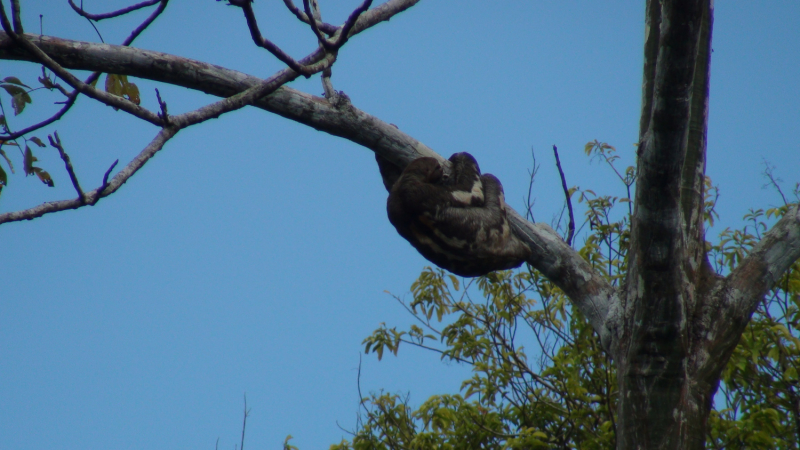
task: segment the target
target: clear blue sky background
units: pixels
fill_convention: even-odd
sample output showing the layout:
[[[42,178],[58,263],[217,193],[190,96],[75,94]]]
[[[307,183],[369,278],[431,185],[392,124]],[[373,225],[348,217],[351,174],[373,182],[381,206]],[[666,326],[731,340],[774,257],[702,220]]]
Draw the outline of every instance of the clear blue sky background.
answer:
[[[371,151],[259,110],[249,108],[182,132],[117,193],[93,207],[0,226],[4,268],[0,272],[0,449],[213,449],[232,449],[239,442],[244,392],[251,408],[246,445],[251,448],[279,448],[288,433],[302,449],[327,448],[354,427],[358,407],[357,374],[363,339],[382,323],[403,327],[411,320],[386,291],[402,296],[427,262],[398,236],[385,217],[385,194]],[[503,182],[509,204],[521,210],[534,148],[541,167],[534,189],[536,220],[550,222],[563,200],[550,148],[558,144],[568,184],[624,196],[610,169],[584,156],[583,145],[594,138],[616,145],[628,166],[637,138],[641,93],[644,2],[426,1],[350,41],[340,53],[332,81],[361,109],[396,125],[443,155],[467,150]],[[800,123],[800,2],[789,0],[754,3],[743,1],[717,2],[714,32],[707,173],[720,185],[720,226],[739,226],[747,209],[781,204],[780,196],[764,186],[764,160],[774,165],[786,191],[800,178],[800,151],[796,132]],[[202,60],[263,77],[281,68],[280,62],[252,45],[240,10],[215,1],[176,0],[135,45]],[[83,98],[67,117],[38,136],[58,130],[84,187],[95,188],[114,159],[127,162],[158,132],[154,127]],[[410,392],[413,405],[434,394],[456,392],[469,370],[417,349],[404,347],[397,358],[362,358],[361,391]],[[2,213],[75,195],[54,148],[35,153],[57,183],[53,190],[17,172],[0,198]],[[293,56],[304,56],[316,45],[312,34],[276,0],[255,2],[263,32]],[[94,29],[70,11],[65,1],[23,1],[26,30],[35,33],[42,13],[45,34],[96,42]],[[173,114],[213,101],[209,96],[137,80],[145,106],[155,109],[154,87],[159,87]],[[54,111],[52,96],[37,90],[32,108],[9,122],[17,129]],[[129,19],[99,23],[105,42],[120,43],[134,23]],[[325,21],[341,23],[357,1],[321,1]],[[37,67],[2,61],[0,76],[16,75],[34,84]],[[88,0],[83,3],[92,11],[105,11],[129,2]],[[322,91],[318,77],[292,85],[318,96]],[[9,150],[19,170],[22,158]]]

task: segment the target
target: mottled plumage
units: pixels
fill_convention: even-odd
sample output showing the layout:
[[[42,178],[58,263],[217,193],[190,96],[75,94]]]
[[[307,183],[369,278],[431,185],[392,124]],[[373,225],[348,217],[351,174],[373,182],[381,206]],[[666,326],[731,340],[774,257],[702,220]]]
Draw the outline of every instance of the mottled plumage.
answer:
[[[442,168],[436,159],[427,157],[419,158],[409,164],[392,187],[387,203],[389,219],[400,235],[410,242],[426,259],[443,268],[462,276],[478,276],[496,270],[518,267],[530,254],[528,246],[514,235],[507,220],[502,186],[497,178],[489,174],[482,175],[475,159],[469,153],[456,153],[450,157],[452,172],[448,178],[444,178]]]

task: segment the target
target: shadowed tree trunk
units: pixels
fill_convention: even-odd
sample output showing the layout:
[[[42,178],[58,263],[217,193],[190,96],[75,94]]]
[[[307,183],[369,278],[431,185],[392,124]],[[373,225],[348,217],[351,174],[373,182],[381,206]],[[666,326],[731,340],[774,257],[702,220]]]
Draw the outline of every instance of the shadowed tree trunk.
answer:
[[[627,275],[623,287],[614,288],[548,226],[527,222],[512,209],[508,214],[516,233],[533,249],[527,262],[560,287],[590,322],[617,366],[619,387],[618,448],[698,449],[704,446],[708,417],[721,373],[759,301],[800,255],[800,212],[795,204],[730,275],[724,278],[715,274],[708,263],[703,225],[707,122],[713,5],[711,0],[646,0],[644,78],[637,167],[637,179]],[[291,60],[260,36],[253,16],[247,16],[248,0],[230,1],[244,10],[254,41],[280,58],[290,67],[265,80],[206,63],[152,51],[24,34],[19,19],[19,1],[12,1],[12,20],[5,19],[0,37],[0,59],[28,61],[45,64],[77,91],[162,127],[158,135],[143,153],[110,180],[91,192],[79,191],[79,198],[47,203],[26,210],[0,214],[0,223],[30,219],[49,213],[91,205],[101,198],[112,194],[180,129],[248,104],[367,147],[399,171],[419,156],[431,156],[446,164],[445,159],[397,128],[356,108],[326,85],[327,98],[315,97],[282,85],[301,75],[326,71],[335,60],[336,51],[329,42],[300,62]],[[68,68],[132,76],[167,83],[227,98],[217,109],[166,119],[166,109],[159,115],[61,76]],[[335,27],[308,19],[319,12],[293,10],[298,19],[310,23],[322,41],[322,32],[339,45],[359,32],[412,6],[416,1],[391,0],[375,8],[356,13],[350,26]]]

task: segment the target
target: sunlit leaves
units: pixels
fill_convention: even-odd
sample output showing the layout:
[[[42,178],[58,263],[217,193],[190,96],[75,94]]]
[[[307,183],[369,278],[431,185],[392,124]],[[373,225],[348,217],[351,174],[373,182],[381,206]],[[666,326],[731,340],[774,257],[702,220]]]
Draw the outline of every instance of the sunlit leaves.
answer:
[[[613,445],[614,399],[607,389],[616,389],[612,374],[590,327],[582,317],[574,315],[562,292],[537,273],[500,271],[476,279],[462,287],[456,278],[438,269],[426,268],[412,287],[413,299],[403,303],[422,325],[412,324],[406,332],[383,325],[365,340],[365,350],[382,356],[385,348],[396,354],[401,342],[437,351],[441,358],[471,365],[474,375],[462,383],[462,395],[432,397],[414,411],[400,397],[384,394],[370,396],[365,404],[371,409],[351,443],[344,442],[335,448],[498,448],[536,448],[569,447],[590,438],[596,443],[584,448],[607,448]],[[537,356],[532,362],[525,348],[529,346]],[[569,338],[577,333],[580,340]],[[536,351],[536,341],[543,346]]]
[[[106,77],[105,88],[106,92],[126,99],[137,105],[140,105],[140,96],[138,86],[128,80],[127,75],[108,74]]]

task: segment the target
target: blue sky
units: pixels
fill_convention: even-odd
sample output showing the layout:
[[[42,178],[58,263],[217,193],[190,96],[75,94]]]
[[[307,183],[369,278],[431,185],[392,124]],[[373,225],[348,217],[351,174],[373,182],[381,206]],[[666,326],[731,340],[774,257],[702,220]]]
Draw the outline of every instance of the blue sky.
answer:
[[[326,448],[353,428],[358,407],[357,372],[363,339],[383,322],[401,328],[411,320],[386,291],[402,297],[427,262],[398,236],[385,217],[385,194],[371,151],[253,108],[183,131],[117,193],[93,207],[0,226],[4,263],[0,279],[0,449],[210,448],[232,449],[239,441],[244,392],[250,408],[246,446],[278,448],[289,433],[301,449]],[[549,223],[563,201],[550,147],[558,144],[568,184],[622,196],[625,192],[608,169],[583,155],[583,145],[594,138],[617,146],[624,166],[632,163],[640,110],[644,2],[461,2],[428,0],[347,42],[333,71],[334,87],[347,93],[357,107],[399,127],[443,155],[466,150],[504,183],[508,203],[520,210],[527,189],[532,147],[541,166],[534,188],[536,219]],[[707,172],[720,187],[720,223],[711,233],[739,224],[747,209],[781,204],[761,173],[767,160],[788,189],[800,179],[800,148],[795,134],[800,120],[800,30],[800,2],[786,0],[769,2],[719,1],[715,12]],[[135,45],[202,60],[266,78],[282,66],[251,42],[240,10],[214,1],[176,0]],[[155,128],[83,97],[67,117],[38,136],[58,131],[84,188],[96,187],[113,160],[128,161],[158,132]],[[468,369],[406,346],[398,358],[362,356],[361,391],[410,392],[414,405],[435,394],[456,392]],[[57,182],[52,189],[17,172],[0,198],[2,213],[74,195],[55,148],[39,149],[36,156]],[[45,34],[96,42],[95,31],[63,2],[42,0],[22,2],[27,31],[36,31],[42,13]],[[263,33],[298,58],[315,48],[314,37],[276,0],[255,2]],[[206,95],[136,80],[145,106],[155,109],[155,86],[176,114],[214,100]],[[37,90],[32,107],[10,123],[17,129],[54,111],[53,98]],[[129,19],[99,23],[105,42],[119,43],[143,13]],[[324,20],[340,24],[357,2],[321,1]],[[39,68],[3,61],[0,76],[16,75],[34,84]],[[293,83],[293,87],[318,95],[323,92],[318,77]],[[93,12],[127,4],[116,0],[83,2]]]

